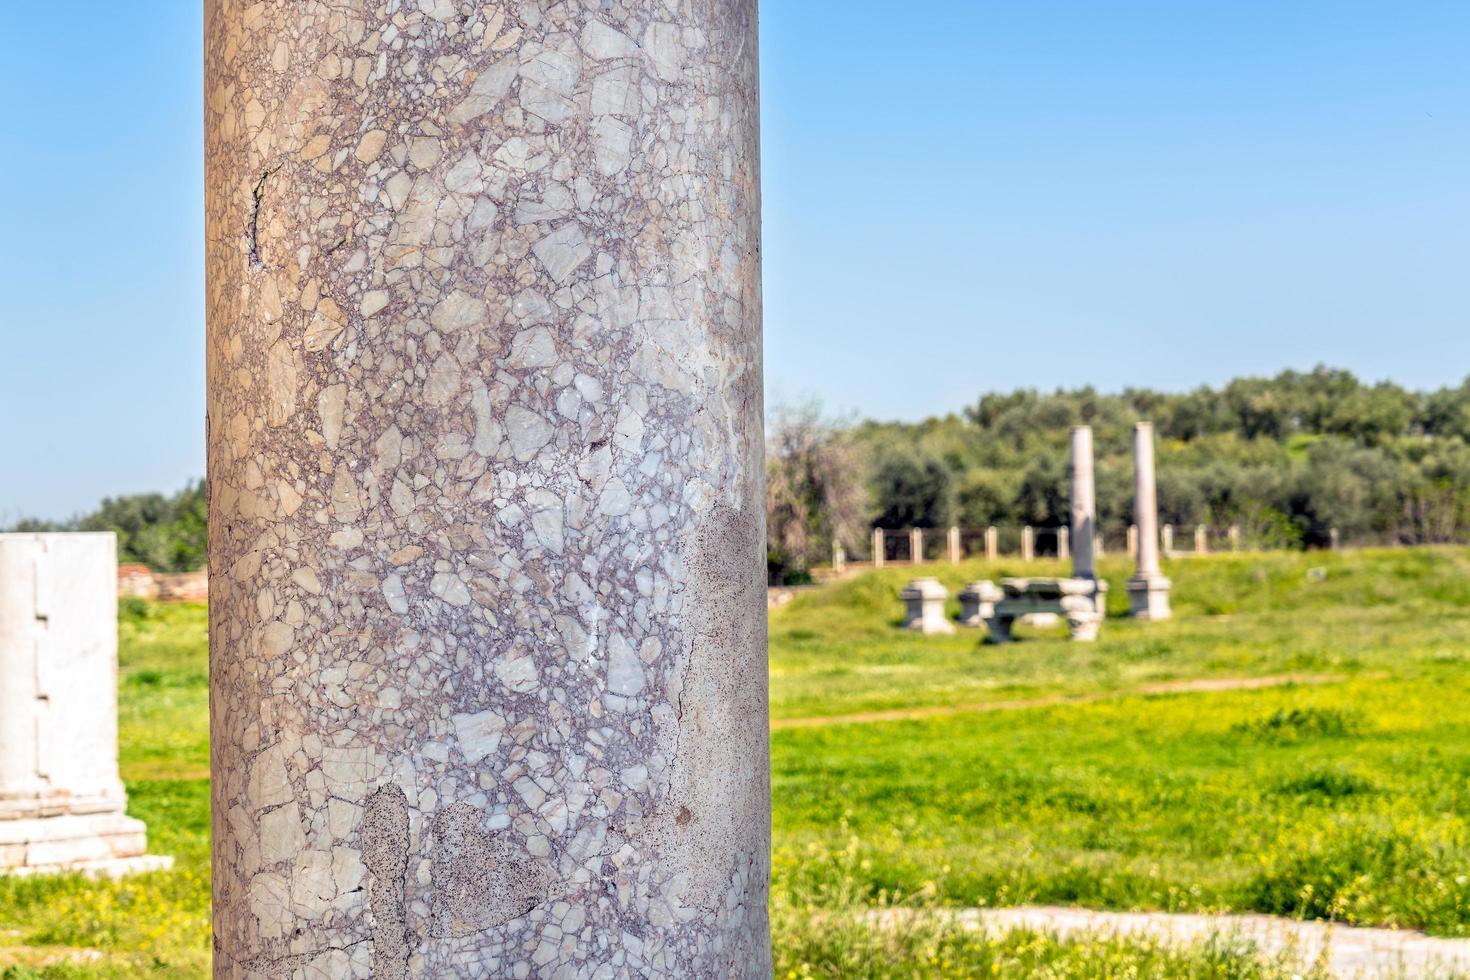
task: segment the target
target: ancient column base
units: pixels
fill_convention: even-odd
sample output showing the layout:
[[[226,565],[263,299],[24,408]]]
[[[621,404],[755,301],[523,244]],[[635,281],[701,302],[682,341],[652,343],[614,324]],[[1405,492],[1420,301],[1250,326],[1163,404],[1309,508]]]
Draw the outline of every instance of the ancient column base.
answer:
[[[48,873],[78,873],[110,877],[131,873],[166,869],[172,866],[172,857],[146,854],[146,827],[142,821],[116,812],[39,817],[0,821],[0,874],[25,875]]]
[[[1005,593],[991,581],[981,580],[970,584],[958,596],[961,606],[960,626],[984,628],[994,614],[994,605],[1002,599]]]
[[[944,611],[944,604],[949,592],[935,578],[918,578],[911,581],[906,589],[899,593],[905,604],[904,628],[927,635],[943,635],[956,633],[956,627],[948,621]]]
[[[1126,585],[1130,601],[1130,614],[1132,618],[1148,621],[1167,620],[1171,615],[1170,598],[1171,580],[1161,575],[1135,576],[1127,581]]]

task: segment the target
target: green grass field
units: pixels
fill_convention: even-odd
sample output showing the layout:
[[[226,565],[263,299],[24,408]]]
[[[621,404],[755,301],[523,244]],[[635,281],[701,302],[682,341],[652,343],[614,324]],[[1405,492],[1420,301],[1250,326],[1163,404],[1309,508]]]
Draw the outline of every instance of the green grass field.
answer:
[[[891,568],[801,595],[771,615],[775,870],[773,913],[779,977],[1050,976],[1285,977],[1292,971],[1226,941],[1182,951],[1122,939],[1063,942],[1033,933],[990,936],[948,928],[921,914],[903,928],[875,925],[874,907],[1054,903],[1123,909],[1255,911],[1420,928],[1451,937],[1470,932],[1470,550],[1427,550],[1222,556],[1173,562],[1175,620],[1141,625],[1114,615],[1096,645],[1069,644],[1063,630],[1019,632],[1022,643],[983,646],[978,630],[926,639],[901,632],[896,594],[911,571]],[[134,814],[148,821],[155,851],[177,855],[176,870],[113,883],[0,879],[0,977],[203,976],[208,963],[208,763],[204,609],[127,604],[120,618],[122,763]],[[1058,571],[1053,563],[929,566],[954,591],[973,578]],[[1109,559],[1112,613],[1126,609],[1125,562]],[[873,721],[843,717],[896,710],[922,717]],[[1231,689],[1249,678],[1269,678],[1269,687]],[[1173,694],[1139,693],[1173,684]]]

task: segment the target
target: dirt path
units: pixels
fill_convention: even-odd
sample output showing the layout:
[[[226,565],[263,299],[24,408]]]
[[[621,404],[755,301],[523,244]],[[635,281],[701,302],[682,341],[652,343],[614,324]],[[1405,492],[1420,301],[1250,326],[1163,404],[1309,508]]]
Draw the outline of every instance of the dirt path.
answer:
[[[994,909],[964,909],[953,913],[965,926],[1003,932],[1021,928],[1062,935],[1085,933],[1140,936],[1185,945],[1206,941],[1213,936],[1225,936],[1250,941],[1268,958],[1286,953],[1302,969],[1322,962],[1336,978],[1408,978],[1470,976],[1470,939],[1436,939],[1414,931],[1353,927],[1314,921],[1303,921],[1263,915],[1210,915],[1106,912],[1072,908],[1036,906]]]
[[[862,724],[922,719],[961,714],[972,714],[1030,709],[1061,705],[1084,704],[1107,700],[1144,695],[1246,690],[1297,684],[1323,684],[1346,680],[1345,676],[1321,674],[1285,674],[1271,676],[1204,678],[1152,683],[1133,688],[1086,694],[1059,694],[1027,699],[1004,700],[954,705],[941,705],[835,715],[776,719],[771,722],[771,729],[807,728],[831,725]]]

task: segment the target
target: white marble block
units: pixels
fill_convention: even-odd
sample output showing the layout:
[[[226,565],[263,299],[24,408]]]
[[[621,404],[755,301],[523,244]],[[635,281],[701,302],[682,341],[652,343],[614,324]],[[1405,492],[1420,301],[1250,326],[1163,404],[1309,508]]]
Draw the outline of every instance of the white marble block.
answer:
[[[111,532],[109,533],[0,534],[0,872],[15,874],[70,870],[110,874],[168,866],[169,859],[147,856],[144,823],[124,815],[126,799],[117,766],[116,538]]]
[[[1013,625],[1017,619],[1034,626],[1040,617],[1049,617],[1052,623],[1060,616],[1066,616],[1070,636],[1074,641],[1089,642],[1096,640],[1106,612],[1105,598],[1109,583],[1102,579],[1073,577],[1069,578],[1007,578],[1001,580],[1002,597],[992,605],[988,621],[991,643],[1011,642]]]
[[[944,604],[948,594],[947,589],[934,578],[925,577],[912,580],[906,588],[899,593],[905,604],[904,628],[928,635],[937,634],[953,634],[956,628],[945,616]]]
[[[994,614],[994,605],[1003,598],[1004,594],[991,580],[980,580],[971,583],[957,595],[961,605],[960,625],[972,627],[984,627]]]

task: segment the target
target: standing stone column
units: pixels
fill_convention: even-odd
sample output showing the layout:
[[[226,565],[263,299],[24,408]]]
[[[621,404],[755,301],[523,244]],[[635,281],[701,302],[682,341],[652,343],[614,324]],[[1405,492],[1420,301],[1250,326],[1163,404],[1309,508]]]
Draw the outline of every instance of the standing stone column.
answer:
[[[1168,619],[1170,615],[1169,593],[1171,582],[1161,573],[1159,559],[1159,535],[1154,462],[1154,437],[1151,422],[1140,422],[1135,425],[1134,440],[1136,544],[1137,562],[1135,575],[1127,581],[1131,613],[1136,618],[1148,620]]]
[[[214,924],[216,976],[448,977],[561,976],[768,977],[769,785],[765,648],[756,14],[755,0],[498,5],[474,0],[325,4],[281,0],[206,0],[206,129]]]
[[[1096,516],[1093,440],[1090,426],[1081,425],[1072,427],[1070,449],[1071,499],[1070,504],[1070,542],[1072,550],[1073,578],[1096,578],[1094,555]]]
[[[875,568],[881,568],[884,566],[886,546],[883,528],[874,528],[872,532],[872,546],[873,564]]]

